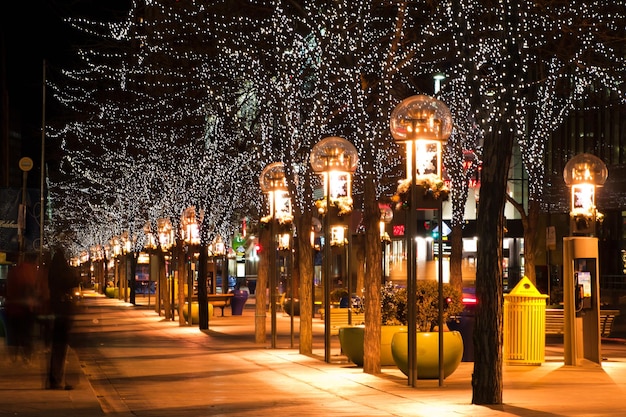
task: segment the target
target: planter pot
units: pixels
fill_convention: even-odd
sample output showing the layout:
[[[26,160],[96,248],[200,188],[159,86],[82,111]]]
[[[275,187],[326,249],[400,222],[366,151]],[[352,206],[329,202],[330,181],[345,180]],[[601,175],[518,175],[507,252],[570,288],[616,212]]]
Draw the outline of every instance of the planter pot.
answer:
[[[108,298],[120,298],[120,288],[118,287],[106,287],[105,290],[105,296]],[[127,288],[127,297],[131,296],[130,295],[130,288]]]
[[[339,328],[339,336],[342,352],[347,356],[349,360],[359,366],[363,366],[364,348],[364,325],[357,326],[348,326]],[[388,366],[395,365],[391,350],[391,343],[394,334],[402,331],[407,332],[406,326],[381,326],[381,357],[380,362],[381,366]]]
[[[292,299],[290,298],[286,298],[283,305],[283,311],[289,315],[291,315],[292,307]],[[299,316],[300,314],[300,304],[299,300],[296,299],[295,303],[293,305],[293,310],[294,316]]]
[[[439,345],[438,340],[439,336],[438,332],[417,332],[417,379],[439,379]],[[452,374],[460,364],[463,354],[463,341],[460,332],[456,331],[449,331],[443,333],[444,338],[443,343],[444,347],[443,368],[445,378]],[[406,331],[395,333],[392,339],[391,348],[393,358],[396,365],[405,375],[408,375],[408,333]]]
[[[191,313],[192,315],[190,324],[199,324],[199,306],[198,302],[192,302],[191,309]],[[189,322],[188,315],[188,302],[185,302],[185,304],[183,312],[183,316],[186,321]],[[209,320],[213,313],[213,305],[208,304],[208,314]]]
[[[231,309],[232,315],[242,315],[245,304],[248,298],[248,292],[240,290],[231,291],[234,295],[231,301]]]

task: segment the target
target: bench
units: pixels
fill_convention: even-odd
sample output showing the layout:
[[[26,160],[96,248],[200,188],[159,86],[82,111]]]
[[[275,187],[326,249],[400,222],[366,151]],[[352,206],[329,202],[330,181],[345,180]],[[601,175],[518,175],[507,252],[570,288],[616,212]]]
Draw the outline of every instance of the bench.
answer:
[[[208,303],[216,307],[221,308],[222,313],[221,316],[224,317],[224,307],[230,306],[231,300],[234,295],[235,294],[229,293],[225,294],[207,294]]]
[[[545,324],[545,333],[548,335],[564,335],[564,309],[546,309]]]
[[[564,313],[563,309],[546,309],[545,331],[547,335],[564,335]],[[600,310],[600,337],[607,337],[610,335],[615,317],[620,314],[620,310]]]
[[[349,308],[330,308],[330,335],[338,335],[340,327],[348,326],[348,316]],[[364,314],[352,311],[352,325],[358,325],[364,323]],[[322,319],[324,319],[324,311],[322,308],[321,313]]]

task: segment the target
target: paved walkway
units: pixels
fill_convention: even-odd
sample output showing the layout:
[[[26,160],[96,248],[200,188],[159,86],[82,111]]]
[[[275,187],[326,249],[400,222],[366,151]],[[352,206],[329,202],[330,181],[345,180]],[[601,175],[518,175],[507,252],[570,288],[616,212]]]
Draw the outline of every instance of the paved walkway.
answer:
[[[471,375],[474,363],[464,362],[440,387],[437,381],[419,381],[416,388],[408,387],[406,377],[394,367],[385,367],[380,375],[370,375],[344,360],[334,336],[331,364],[323,362],[323,322],[314,323],[315,341],[313,357],[301,355],[291,345],[291,318],[278,313],[277,349],[269,349],[269,313],[267,347],[254,344],[254,309],[246,308],[240,316],[211,317],[209,331],[200,331],[195,327],[180,327],[177,322],[167,321],[146,307],[136,307],[117,300],[95,297],[84,299],[85,311],[77,317],[75,341],[69,357],[68,373],[76,385],[72,391],[50,391],[42,389],[46,352],[39,345],[37,358],[29,365],[8,360],[4,346],[0,363],[0,416],[133,416],[146,417],[229,416],[539,416],[626,416],[626,359],[619,341],[616,349],[610,347],[607,352],[623,352],[612,357],[609,353],[602,365],[563,366],[562,347],[550,345],[546,348],[546,362],[540,366],[504,366],[504,404],[496,406],[472,406]]]

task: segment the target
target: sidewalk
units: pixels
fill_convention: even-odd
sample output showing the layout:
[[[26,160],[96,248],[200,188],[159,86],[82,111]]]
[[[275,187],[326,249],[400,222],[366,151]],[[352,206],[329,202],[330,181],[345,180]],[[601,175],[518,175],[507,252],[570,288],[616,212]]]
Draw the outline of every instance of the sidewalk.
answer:
[[[167,321],[145,306],[137,307],[120,301],[97,297],[84,300],[86,310],[77,318],[75,347],[70,353],[68,369],[78,377],[78,384],[73,391],[42,391],[43,350],[39,351],[39,361],[28,366],[11,363],[4,354],[0,366],[0,416],[105,416],[177,417],[233,415],[242,416],[589,416],[626,416],[626,358],[610,358],[601,365],[589,364],[577,367],[563,366],[562,347],[549,345],[546,349],[546,362],[540,366],[504,366],[503,406],[472,406],[471,376],[474,363],[464,362],[439,388],[438,381],[419,381],[416,388],[408,387],[406,377],[394,367],[385,367],[380,375],[364,374],[362,369],[344,361],[333,338],[332,363],[323,362],[323,325],[319,319],[314,324],[314,356],[299,355],[297,348],[290,348],[291,318],[281,313],[277,315],[277,349],[269,349],[270,335],[269,313],[267,323],[267,345],[254,344],[254,309],[248,306],[242,316],[231,316],[227,308],[225,317],[211,317],[208,331],[201,331],[194,327],[180,327],[177,322]],[[296,333],[299,326],[294,318]]]

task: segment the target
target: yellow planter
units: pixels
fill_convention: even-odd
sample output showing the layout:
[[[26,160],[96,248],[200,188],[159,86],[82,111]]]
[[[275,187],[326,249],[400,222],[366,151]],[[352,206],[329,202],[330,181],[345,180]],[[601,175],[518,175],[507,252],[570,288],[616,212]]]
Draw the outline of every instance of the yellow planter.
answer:
[[[364,356],[364,325],[357,326],[347,326],[339,328],[339,338],[342,350],[349,360],[359,366],[363,366]],[[407,332],[406,326],[381,326],[381,341],[380,362],[381,366],[388,366],[395,365],[391,350],[391,344],[393,336],[396,332],[402,331]]]
[[[417,379],[439,379],[439,336],[438,332],[417,332],[416,351],[417,349]],[[444,379],[456,370],[462,360],[463,352],[463,341],[460,332],[456,331],[448,331],[443,333],[443,361]],[[392,339],[391,349],[394,361],[400,370],[406,375],[408,375],[408,333],[406,331],[395,333]]]
[[[190,324],[199,324],[199,306],[198,302],[192,302],[191,309],[192,319]],[[183,314],[185,320],[189,323],[188,316],[188,302],[186,302],[184,307]],[[213,305],[208,304],[208,312],[209,320],[213,313]]]

